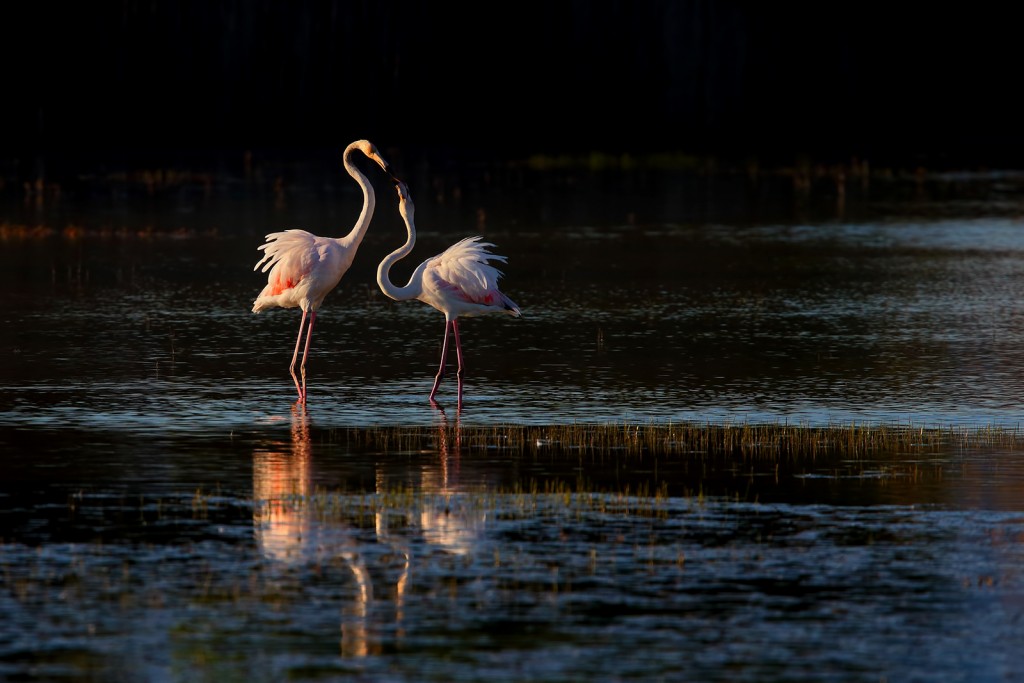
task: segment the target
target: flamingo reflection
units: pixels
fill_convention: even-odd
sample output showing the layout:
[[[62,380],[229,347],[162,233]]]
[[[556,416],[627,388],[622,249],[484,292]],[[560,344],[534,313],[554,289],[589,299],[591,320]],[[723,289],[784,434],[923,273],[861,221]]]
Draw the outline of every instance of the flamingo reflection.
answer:
[[[478,506],[459,504],[466,491],[460,480],[462,446],[459,420],[450,425],[442,409],[438,409],[437,453],[416,471],[410,488],[422,494],[421,504],[409,509],[387,503],[394,491],[395,459],[384,457],[378,462],[373,509],[345,507],[352,497],[340,495],[341,505],[326,513],[316,486],[310,419],[304,403],[291,406],[290,441],[281,440],[253,452],[254,524],[257,545],[266,559],[288,567],[315,565],[322,568],[342,565],[355,581],[341,609],[340,644],[343,657],[362,657],[382,652],[382,633],[388,632],[401,639],[417,549],[429,546],[457,556],[471,555],[480,542],[486,515]],[[405,478],[409,471],[403,468],[398,476]]]
[[[255,451],[253,464],[254,508],[254,522],[257,545],[268,559],[291,564],[303,561],[304,542],[309,540],[311,523],[308,508],[303,503],[312,492],[311,469],[311,450],[308,415],[304,405],[292,405],[290,449],[285,450],[284,444],[272,444],[278,448]]]
[[[314,496],[313,463],[309,416],[305,404],[296,403],[291,408],[290,445],[282,442],[254,452],[253,470],[254,484],[254,523],[257,545],[267,559],[290,566],[312,563],[328,565],[336,558],[341,560],[355,579],[354,599],[342,607],[341,632],[341,650],[343,656],[361,657],[380,652],[380,643],[370,630],[371,608],[375,600],[374,584],[358,536],[358,522],[340,517],[323,518],[311,502]],[[409,575],[409,554],[404,546],[394,548],[401,560],[393,597],[396,607],[396,620],[401,623],[403,602]]]
[[[464,492],[460,483],[461,447],[461,428],[458,411],[454,425],[450,425],[443,408],[435,406],[439,418],[438,437],[439,451],[437,465],[423,467],[420,476],[420,488],[424,493],[438,495],[444,505],[423,504],[420,515],[420,526],[424,539],[429,543],[442,547],[449,552],[459,555],[469,554],[477,543],[486,517],[484,511],[453,510],[451,503],[454,497]]]

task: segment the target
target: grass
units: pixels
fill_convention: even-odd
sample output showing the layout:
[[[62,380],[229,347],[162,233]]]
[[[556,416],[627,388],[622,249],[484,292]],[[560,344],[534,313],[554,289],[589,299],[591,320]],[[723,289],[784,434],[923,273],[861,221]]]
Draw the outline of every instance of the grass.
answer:
[[[941,428],[907,425],[840,425],[817,427],[782,424],[757,424],[723,425],[690,423],[670,424],[623,424],[582,424],[547,426],[502,425],[498,426],[385,427],[331,430],[327,438],[332,441],[344,441],[350,446],[369,450],[411,452],[444,449],[454,446],[460,449],[495,449],[523,455],[557,452],[570,453],[624,453],[638,455],[704,454],[735,458],[798,458],[832,455],[853,457],[876,453],[917,453],[951,449],[994,448],[1011,449],[1024,448],[1024,433],[1018,428],[988,427],[952,427]]]

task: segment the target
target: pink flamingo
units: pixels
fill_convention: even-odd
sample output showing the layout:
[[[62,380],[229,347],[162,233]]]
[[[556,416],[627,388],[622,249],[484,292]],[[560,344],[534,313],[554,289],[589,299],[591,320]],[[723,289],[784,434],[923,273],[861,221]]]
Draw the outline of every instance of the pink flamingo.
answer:
[[[399,210],[406,224],[408,235],[406,243],[383,259],[377,270],[377,281],[381,289],[388,297],[399,301],[417,299],[444,313],[446,321],[440,364],[429,398],[432,404],[445,371],[450,331],[453,336],[458,362],[458,405],[461,410],[463,395],[464,364],[459,334],[458,318],[498,313],[521,317],[520,309],[511,299],[499,290],[498,281],[503,274],[487,262],[492,260],[506,263],[506,257],[490,253],[487,248],[495,245],[481,241],[479,236],[463,239],[440,254],[424,261],[417,266],[406,285],[401,288],[391,283],[389,273],[392,266],[411,252],[415,243],[414,204],[405,183],[394,179],[399,197]]]
[[[267,284],[254,301],[252,312],[257,313],[272,308],[302,308],[302,315],[294,351],[289,370],[298,392],[298,403],[304,403],[306,399],[306,364],[310,346],[310,339],[318,310],[327,294],[334,289],[350,267],[371,221],[375,206],[375,194],[371,182],[353,163],[352,156],[357,150],[374,161],[391,176],[391,168],[372,143],[366,140],[358,140],[348,145],[343,154],[343,163],[346,170],[358,183],[363,193],[363,206],[355,225],[346,236],[339,238],[321,237],[300,229],[291,229],[266,235],[266,243],[257,248],[265,253],[253,270],[269,271]],[[305,329],[306,339],[300,367],[301,384],[295,372],[295,365]],[[305,324],[308,314],[309,318],[308,331]]]

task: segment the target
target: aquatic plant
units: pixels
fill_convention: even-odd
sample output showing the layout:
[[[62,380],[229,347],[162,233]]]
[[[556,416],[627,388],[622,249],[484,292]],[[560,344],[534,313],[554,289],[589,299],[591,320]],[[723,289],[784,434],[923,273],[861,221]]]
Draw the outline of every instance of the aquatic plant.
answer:
[[[512,425],[417,427],[375,427],[331,430],[327,440],[366,450],[386,452],[415,452],[438,449],[438,442],[458,443],[460,448],[506,451],[517,455],[551,453],[577,453],[597,456],[619,454],[641,457],[648,455],[694,455],[719,456],[746,460],[778,458],[812,458],[819,455],[854,457],[880,453],[924,453],[947,449],[989,448],[1024,448],[1024,434],[1018,428],[986,427],[928,427],[910,424],[809,426],[805,425],[768,424],[655,423],[643,424],[578,424],[543,426]]]

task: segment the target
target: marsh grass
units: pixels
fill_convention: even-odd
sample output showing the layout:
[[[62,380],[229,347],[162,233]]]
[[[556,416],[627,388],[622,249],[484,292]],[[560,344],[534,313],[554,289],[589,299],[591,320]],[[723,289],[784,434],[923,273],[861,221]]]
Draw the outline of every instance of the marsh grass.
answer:
[[[517,456],[556,453],[651,455],[679,455],[694,454],[745,459],[778,458],[797,459],[828,455],[852,458],[874,454],[926,453],[952,449],[990,448],[1015,449],[1024,447],[1024,433],[1018,428],[988,427],[950,427],[942,428],[907,425],[840,425],[817,427],[782,424],[754,424],[724,425],[689,423],[668,424],[581,424],[546,426],[501,425],[487,426],[389,427],[334,429],[326,437],[331,442],[343,441],[350,447],[383,452],[407,452],[434,451],[456,445],[461,449],[482,449],[504,451]]]

